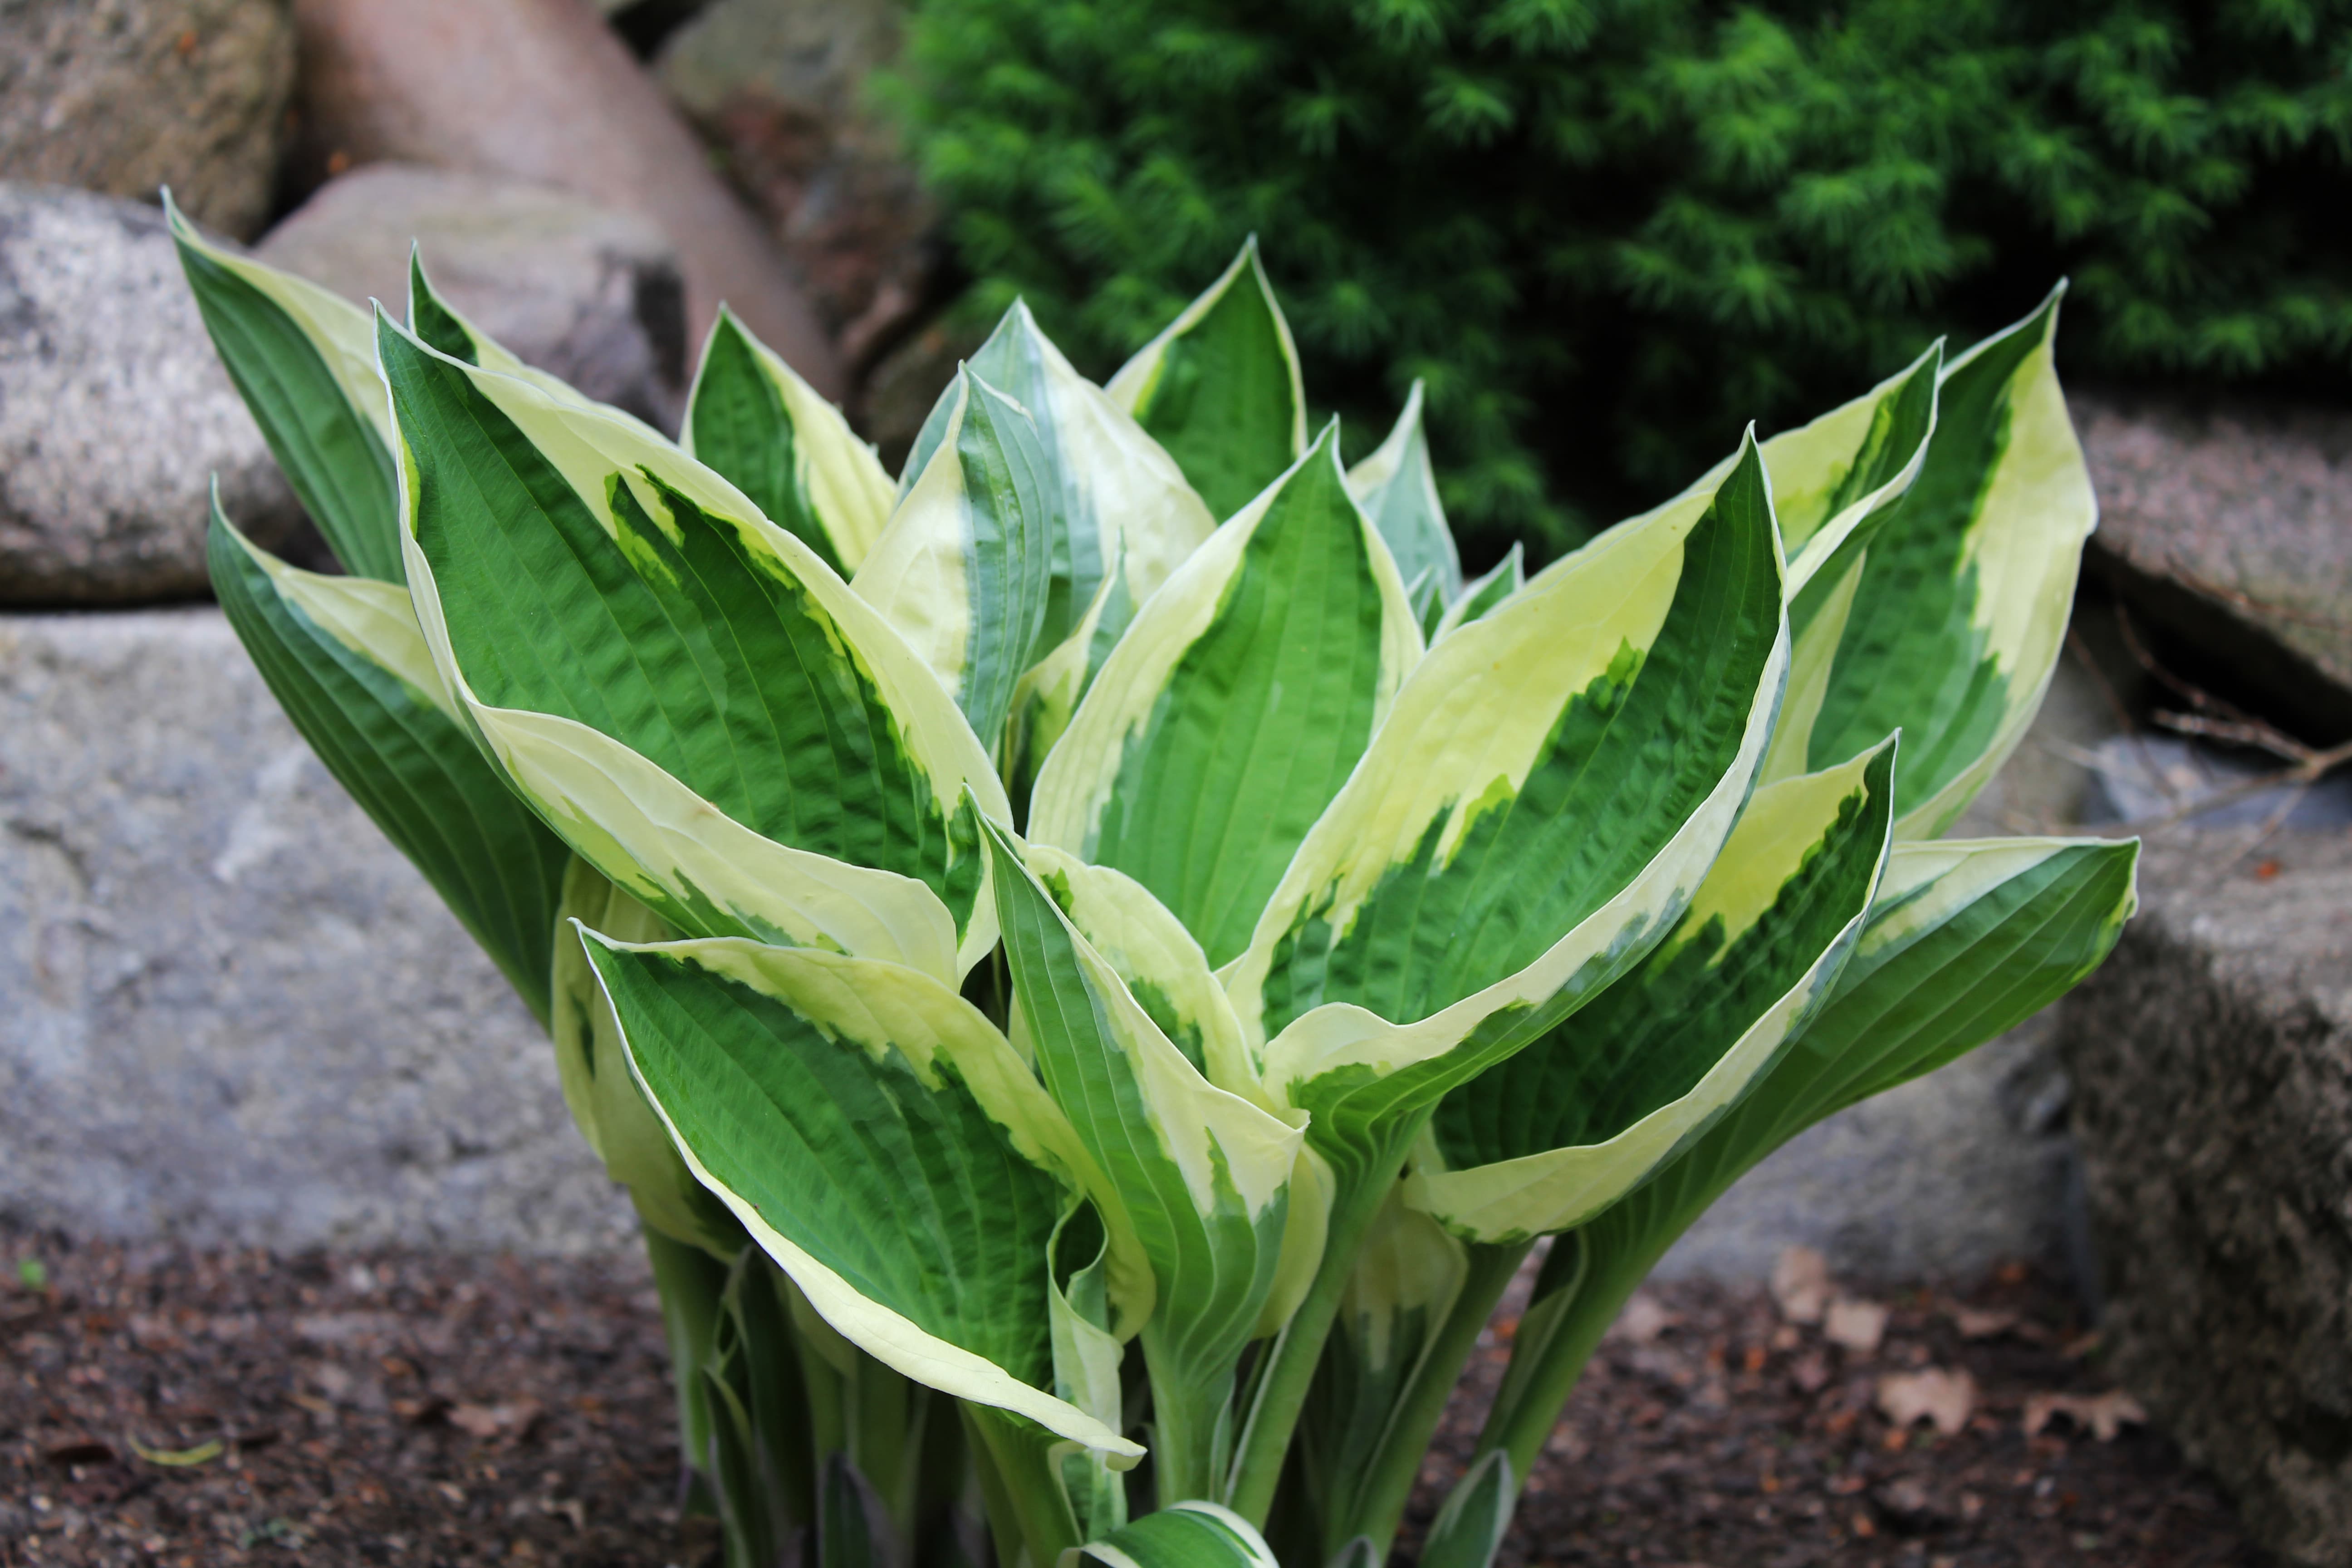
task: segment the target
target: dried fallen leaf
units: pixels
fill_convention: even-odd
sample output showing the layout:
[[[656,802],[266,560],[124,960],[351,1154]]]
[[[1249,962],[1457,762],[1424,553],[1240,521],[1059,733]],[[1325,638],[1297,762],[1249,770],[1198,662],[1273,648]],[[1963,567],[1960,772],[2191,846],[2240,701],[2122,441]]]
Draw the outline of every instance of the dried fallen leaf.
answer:
[[[1952,1320],[1963,1339],[1971,1341],[1994,1338],[2011,1331],[2019,1326],[2021,1316],[2017,1311],[2009,1310],[1955,1307],[1951,1312]]]
[[[1801,1392],[1809,1394],[1817,1393],[1830,1382],[1831,1373],[1826,1357],[1820,1350],[1814,1350],[1799,1358],[1790,1368],[1791,1379]]]
[[[2114,1440],[2124,1425],[2145,1425],[2147,1419],[2146,1410],[2129,1394],[2119,1390],[2094,1395],[2039,1394],[2027,1396],[2022,1424],[2026,1436],[2038,1436],[2055,1416],[2063,1415],[2103,1443]]]
[[[1832,1290],[1826,1258],[1818,1249],[1799,1246],[1784,1247],[1775,1264],[1771,1282],[1771,1291],[1785,1319],[1794,1323],[1811,1324],[1821,1322]]]
[[[530,1399],[488,1406],[468,1403],[457,1403],[446,1413],[448,1423],[482,1442],[506,1435],[521,1436],[538,1418],[541,1407]]]
[[[1883,1340],[1890,1311],[1882,1303],[1843,1298],[1829,1304],[1823,1332],[1825,1339],[1860,1355],[1874,1354]]]
[[[1930,1366],[1916,1373],[1884,1374],[1876,1384],[1876,1405],[1897,1428],[1907,1428],[1923,1418],[1931,1421],[1941,1435],[1952,1436],[1964,1429],[1976,1404],[1977,1389],[1972,1376],[1965,1370],[1954,1372]]]
[[[1646,1344],[1655,1342],[1676,1320],[1654,1297],[1643,1292],[1637,1292],[1626,1304],[1613,1327],[1614,1333],[1636,1344]]]

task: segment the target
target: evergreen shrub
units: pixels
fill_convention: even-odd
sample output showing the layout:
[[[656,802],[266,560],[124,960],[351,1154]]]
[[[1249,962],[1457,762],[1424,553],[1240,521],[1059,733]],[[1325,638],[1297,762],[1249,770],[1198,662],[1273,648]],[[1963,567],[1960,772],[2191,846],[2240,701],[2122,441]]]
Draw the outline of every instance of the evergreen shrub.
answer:
[[[1413,378],[1423,378],[1444,497],[1475,564],[1522,532],[1552,550],[1680,484],[1757,417],[1768,430],[1855,391],[1957,323],[1964,340],[2017,316],[2061,271],[2072,275],[2069,373],[2231,380],[2327,377],[2352,353],[2345,169],[2352,132],[2352,0],[1772,0],[1739,6],[1702,0],[916,0],[905,65],[891,85],[975,283],[967,309],[984,322],[1019,295],[1089,374],[1108,374],[1257,230],[1314,381],[1346,416],[1352,456],[1386,430]]]

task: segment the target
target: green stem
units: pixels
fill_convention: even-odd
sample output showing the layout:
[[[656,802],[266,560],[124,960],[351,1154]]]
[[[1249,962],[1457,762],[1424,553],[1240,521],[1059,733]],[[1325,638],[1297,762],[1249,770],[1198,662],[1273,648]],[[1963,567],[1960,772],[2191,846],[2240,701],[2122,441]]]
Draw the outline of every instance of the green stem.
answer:
[[[1001,1568],[1013,1563],[1015,1546],[1026,1554],[1030,1568],[1055,1568],[1062,1552],[1083,1544],[1075,1514],[1051,1452],[1056,1439],[1033,1423],[990,1407],[963,1403],[961,1407],[976,1458],[982,1461],[982,1484]]]
[[[1524,1319],[1510,1366],[1479,1440],[1474,1459],[1499,1447],[1507,1453],[1518,1485],[1524,1487],[1529,1469],[1561,1414],[1593,1352],[1623,1306],[1680,1231],[1678,1227],[1629,1254],[1596,1256],[1586,1235],[1573,1234],[1559,1237],[1538,1284],[1538,1304]],[[1547,1295],[1563,1294],[1559,1321],[1531,1343],[1528,1330]]]
[[[1222,1489],[1220,1481],[1230,1457],[1230,1413],[1238,1354],[1223,1370],[1198,1380],[1172,1375],[1167,1369],[1176,1360],[1155,1331],[1161,1325],[1157,1318],[1140,1331],[1150,1385],[1153,1440],[1150,1446],[1157,1507],[1165,1508],[1184,1500],[1217,1501]]]
[[[1504,1245],[1472,1244],[1467,1249],[1469,1268],[1455,1300],[1402,1394],[1360,1483],[1352,1487],[1354,1507],[1337,1510],[1325,1526],[1324,1555],[1327,1562],[1359,1533],[1372,1542],[1374,1562],[1385,1562],[1431,1441],[1465,1366],[1495,1308],[1532,1247],[1532,1241]]]
[[[640,1223],[657,1289],[671,1365],[682,1462],[680,1483],[682,1510],[691,1515],[714,1513],[716,1505],[706,1467],[709,1464],[712,1418],[703,1369],[714,1344],[729,1274],[728,1268],[698,1247],[675,1239]]]
[[[1255,1526],[1264,1526],[1280,1481],[1286,1454],[1367,1228],[1385,1199],[1420,1121],[1416,1121],[1407,1136],[1396,1140],[1394,1157],[1372,1162],[1360,1180],[1340,1177],[1322,1258],[1305,1299],[1268,1351],[1269,1360],[1242,1431],[1227,1489],[1226,1504]]]

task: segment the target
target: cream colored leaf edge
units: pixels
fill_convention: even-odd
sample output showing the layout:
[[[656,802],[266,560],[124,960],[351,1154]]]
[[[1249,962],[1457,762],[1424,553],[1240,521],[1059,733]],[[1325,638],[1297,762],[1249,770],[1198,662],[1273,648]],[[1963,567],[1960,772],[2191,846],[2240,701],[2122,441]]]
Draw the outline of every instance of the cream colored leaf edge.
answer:
[[[1866,567],[1867,552],[1861,552],[1828,593],[1810,625],[1795,637],[1789,685],[1759,783],[1768,784],[1803,776],[1809,764],[1811,736],[1826,698],[1839,647],[1851,616]]]
[[[416,619],[446,685],[494,761],[570,841],[625,890],[652,905],[692,908],[702,892],[743,911],[770,910],[760,921],[792,941],[828,941],[848,952],[896,957],[928,972],[935,966],[929,904],[953,926],[943,903],[919,880],[779,846],[738,823],[626,745],[572,721],[481,703],[456,662],[431,566],[414,533],[417,475],[404,440],[397,446],[402,547]],[[604,491],[604,476],[619,471],[650,517],[665,519],[667,510],[635,472],[643,464],[713,516],[734,526],[746,549],[767,555],[810,594],[869,672],[917,762],[929,776],[942,816],[952,818],[969,787],[984,811],[1009,819],[1009,804],[988,756],[948,693],[897,633],[800,540],[767,521],[741,492],[668,444],[641,437],[635,423],[557,400],[516,379],[479,371],[436,352],[383,317],[421,351],[457,369],[557,467],[609,535],[618,531]],[[950,938],[958,973],[975,964],[995,945],[995,916],[986,869],[960,947]],[[661,884],[657,866],[692,874],[675,887]],[[777,890],[808,887],[805,901]],[[877,918],[892,933],[878,942]],[[657,857],[637,860],[631,845]]]
[[[1864,934],[1856,949],[1856,962],[1867,961],[1888,948],[1905,944],[1940,925],[1994,889],[2054,857],[2076,849],[2112,847],[2119,840],[2092,837],[2047,837],[1895,842],[1875,900],[1882,909]],[[2138,904],[2136,865],[2121,918],[2128,919]]]
[[[993,395],[1010,410],[1021,406],[979,381],[966,366],[959,369],[951,411],[940,441],[921,473],[895,510],[852,581],[852,589],[894,626],[954,700],[963,696],[973,625],[968,569],[975,523],[958,444],[972,395]]]
[[[1159,1151],[1179,1173],[1199,1215],[1215,1215],[1223,1202],[1221,1184],[1240,1199],[1253,1224],[1286,1191],[1304,1138],[1305,1116],[1278,1114],[1213,1082],[1189,1061],[1138,1002],[1116,966],[1092,943],[1040,882],[1037,891],[1067,935],[1087,983],[1101,1002],[1111,1033],[1109,1044],[1125,1057],[1142,1098]],[[1028,847],[996,823],[983,820],[982,828],[1033,882],[1038,875],[1028,866]],[[1096,1195],[1099,1204],[1125,1210],[1118,1191],[1108,1187]]]
[[[1844,478],[1860,457],[1881,406],[1891,402],[1916,375],[1940,363],[1945,342],[1940,337],[1907,365],[1862,395],[1794,430],[1779,435],[1763,444],[1762,450],[1784,516],[1812,513]],[[1789,553],[1793,597],[1862,521],[1906,491],[1918,475],[1934,436],[1937,409],[1931,403],[1927,427],[1900,470],[1885,483],[1809,527],[1783,532],[1783,549]]]
[[[1340,1317],[1366,1366],[1379,1372],[1397,1370],[1397,1321],[1409,1311],[1422,1310],[1432,1329],[1450,1311],[1467,1277],[1468,1260],[1464,1243],[1424,1213],[1405,1205],[1402,1183],[1393,1185],[1367,1230],[1341,1298]]]
[[[234,542],[264,571],[280,599],[295,606],[351,653],[394,677],[462,728],[465,724],[420,630],[408,592],[399,584],[360,577],[318,574],[292,566],[253,542],[221,513],[220,519]]]
[[[1540,756],[1561,706],[1607,669],[1623,645],[1646,649],[1655,642],[1681,575],[1684,539],[1713,503],[1714,491],[1693,492],[1553,564],[1492,613],[1444,637],[1414,671],[1354,773],[1301,844],[1244,952],[1220,972],[1269,1091],[1289,1103],[1292,1085],[1344,1065],[1368,1065],[1384,1073],[1444,1054],[1496,1009],[1549,1001],[1581,970],[1679,912],[1729,835],[1766,751],[1791,657],[1785,604],[1734,763],[1648,868],[1528,967],[1415,1024],[1398,1026],[1352,1004],[1325,1004],[1295,1019],[1271,1046],[1264,1041],[1264,992],[1273,952],[1308,901],[1335,885],[1339,895],[1324,919],[1342,930],[1391,867],[1415,855],[1429,824],[1450,813],[1435,854],[1450,857],[1481,805],[1516,796]]]
[[[796,471],[801,486],[846,573],[856,574],[887,523],[898,491],[873,447],[856,436],[840,408],[821,395],[748,329],[723,303],[708,337],[687,402],[687,423],[679,444],[689,456],[693,454],[692,410],[709,357],[709,343],[723,327],[737,331],[780,398],[793,430]]]
[[[256,289],[288,315],[315,349],[347,401],[379,433],[388,451],[395,449],[388,392],[379,374],[373,326],[368,311],[331,290],[293,274],[227,250],[205,239],[165,192],[166,217],[174,237]]]
[[[1986,639],[1983,658],[2009,677],[2013,687],[2006,715],[1991,743],[1969,766],[1897,822],[1897,838],[1928,838],[1948,828],[2015,751],[2040,709],[2065,637],[2084,542],[2097,527],[2098,503],[2055,370],[2054,344],[2063,283],[2034,315],[1970,348],[1944,371],[1945,381],[1998,343],[2041,322],[2041,339],[2010,383],[2008,439],[1968,532],[1961,567],[1976,569],[1978,591],[1970,622]]]
[[[1092,853],[1129,744],[1147,727],[1170,679],[1190,648],[1212,628],[1243,565],[1251,538],[1282,493],[1312,463],[1328,463],[1339,479],[1336,425],[1288,469],[1214,532],[1142,606],[1102,667],[1039,771],[1030,804],[1029,837],[1084,858]],[[1420,628],[1388,545],[1349,498],[1381,599],[1381,662],[1374,699],[1375,732],[1423,653]]]
[[[1245,270],[1260,292],[1276,326],[1289,380],[1293,408],[1292,451],[1302,454],[1307,448],[1306,402],[1300,362],[1291,331],[1264,270],[1256,237],[1253,233],[1224,272],[1181,311],[1171,324],[1139,351],[1105,384],[1105,391],[1113,402],[1131,416],[1155,387],[1171,343],[1190,331],[1222,299],[1226,291],[1239,283]]]
[[[1568,1146],[1462,1170],[1447,1170],[1434,1137],[1424,1132],[1404,1186],[1404,1201],[1469,1241],[1501,1245],[1573,1228],[1605,1210],[1744,1095],[1832,988],[1864,929],[1887,860],[1888,839],[1880,848],[1868,895],[1796,983],[1740,1036],[1690,1090],[1601,1143]],[[1716,915],[1724,916],[1727,941],[1751,927],[1835,816],[1837,805],[1862,789],[1864,772],[1892,741],[1844,764],[1760,790],[1668,942],[1686,939]]]
[[[731,939],[656,944],[614,942],[577,926],[583,935],[617,952],[653,952],[680,956],[783,1002],[800,1015],[872,1052],[896,1047],[923,1076],[938,1055],[946,1054],[986,1114],[1006,1131],[1024,1155],[1052,1171],[1076,1142],[1064,1118],[991,1024],[937,981],[897,966]],[[696,1179],[722,1201],[834,1330],[914,1382],[963,1399],[1021,1415],[1126,1468],[1146,1451],[1085,1410],[1016,1379],[992,1362],[934,1335],[857,1290],[778,1231],[703,1164],[648,1083],[623,1028],[631,1072]],[[919,1026],[894,1030],[883,1016],[895,1001]],[[810,984],[792,984],[793,969],[804,967]],[[854,1018],[868,1025],[862,1036],[850,1026]]]
[[[1195,1500],[1177,1502],[1157,1511],[1163,1513],[1194,1513],[1211,1519],[1233,1537],[1233,1568],[1281,1568],[1275,1555],[1255,1529],[1237,1514],[1219,1504]],[[1124,1549],[1101,1540],[1063,1551],[1055,1568],[1081,1568],[1081,1558],[1093,1557],[1108,1568],[1199,1568],[1198,1564],[1179,1564],[1157,1559],[1139,1559]]]
[[[1445,521],[1443,503],[1435,486],[1433,469],[1426,456],[1426,437],[1423,427],[1424,382],[1417,377],[1412,384],[1406,403],[1391,432],[1374,451],[1347,472],[1349,493],[1369,510],[1370,500],[1396,480],[1417,444],[1423,451],[1419,471],[1421,512],[1441,544],[1441,592],[1448,594],[1447,607],[1463,597],[1464,588],[1458,549]]]
[[[1516,542],[1503,559],[1487,573],[1465,584],[1461,593],[1446,608],[1430,639],[1433,648],[1439,639],[1465,623],[1471,610],[1486,590],[1499,579],[1514,572],[1520,574],[1518,585],[1495,604],[1485,608],[1481,615],[1491,615],[1524,587],[1523,546]]]

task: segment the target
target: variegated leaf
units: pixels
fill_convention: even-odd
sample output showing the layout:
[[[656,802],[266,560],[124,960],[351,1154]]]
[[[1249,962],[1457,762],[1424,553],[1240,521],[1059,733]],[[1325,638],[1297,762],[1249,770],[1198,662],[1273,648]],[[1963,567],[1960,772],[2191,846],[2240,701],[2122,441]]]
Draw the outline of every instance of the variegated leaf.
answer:
[[[1419,1560],[1421,1568],[1489,1568],[1498,1552],[1514,1513],[1518,1482],[1507,1455],[1493,1450],[1476,1460],[1452,1489],[1432,1523]]]
[[[1440,1106],[1405,1188],[1406,1201],[1469,1239],[1492,1245],[1522,1242],[1586,1223],[1685,1148],[1746,1094],[1827,999],[1861,931],[1889,847],[1895,788],[1895,743],[1891,740],[1843,766],[1760,788],[1673,932],[1633,971],[1540,1040],[1450,1095]]]
[[[1310,1138],[1328,1156],[1374,1163],[1421,1109],[1551,1026],[1637,961],[1673,925],[1731,830],[1762,756],[1788,662],[1781,563],[1763,468],[1751,442],[1714,493],[1688,495],[1553,565],[1494,612],[1445,636],[1414,670],[1370,750],[1291,861],[1244,954],[1222,973],[1251,1046],[1265,1045],[1262,1078],[1279,1098],[1313,1112]]]
[[[165,193],[165,205],[177,252],[207,328],[225,365],[301,503],[349,573],[396,584],[402,578],[391,422],[385,390],[376,372],[373,330],[368,314],[330,290],[204,240]]]
[[[1126,408],[1083,377],[1042,331],[1025,304],[1017,300],[968,364],[972,373],[1021,405],[1034,418],[1055,500],[1051,593],[1042,644],[1057,648],[1076,633],[1123,552],[1129,580],[1125,610],[1110,605],[1108,636],[1114,640],[1139,605],[1213,531],[1215,521],[1170,455],[1139,426]],[[952,384],[934,405],[910,451],[898,489],[902,499],[924,469],[946,431],[960,394]]]
[[[1001,742],[1016,684],[1036,658],[1046,616],[1055,517],[1054,484],[1034,424],[1025,408],[979,378],[968,364],[959,374],[951,412],[938,448],[886,526],[853,582],[856,591],[898,629],[956,699],[974,731],[993,752]]]
[[[284,710],[329,770],[434,887],[541,1020],[548,1020],[551,939],[568,850],[509,789],[473,743],[432,660],[404,588],[368,577],[320,575],[291,567],[247,541],[221,512],[215,494],[206,554],[214,588],[227,618]]]
[[[564,1099],[577,1126],[613,1179],[626,1188],[645,1226],[675,1240],[700,1247],[723,1262],[732,1262],[745,1244],[744,1233],[722,1203],[695,1180],[631,1073],[614,1016],[573,922],[624,942],[664,942],[677,936],[668,924],[578,858],[572,858],[564,877],[552,966],[552,1006],[550,1024]]]
[[[2084,542],[2095,523],[2096,505],[2054,371],[2053,351],[2060,294],[2055,291],[2032,317],[1973,347],[1940,372],[1934,436],[1916,482],[1874,522],[1855,595],[1809,739],[1809,766],[1819,767],[1898,727],[1906,736],[1898,838],[1929,837],[1948,827],[2006,759],[2036,712],[2063,637]]]
[[[1229,518],[1289,467],[1307,447],[1306,405],[1297,350],[1258,257],[1253,236],[1225,272],[1115,374],[1105,389],[1170,454],[1216,519]]]
[[[1255,1529],[1232,1510],[1213,1503],[1186,1500],[1139,1518],[1124,1528],[1066,1554],[1058,1568],[1083,1568],[1083,1559],[1090,1558],[1107,1568],[1279,1568],[1274,1555]]]
[[[1178,915],[1216,964],[1240,952],[1294,850],[1355,765],[1421,648],[1420,633],[1387,548],[1345,489],[1333,427],[1276,483],[1220,529],[1139,613],[1040,771],[1030,805],[1031,837],[1132,876]]]
[[[1457,597],[1447,606],[1429,641],[1433,642],[1454,628],[1486,616],[1526,585],[1522,546],[1515,542],[1500,563],[1482,576],[1466,584]]]
[[[767,521],[732,486],[636,426],[439,354],[383,320],[381,348],[403,441],[408,579],[427,644],[461,710],[509,781],[593,865],[682,931],[739,935],[890,958],[942,976],[969,966],[993,943],[994,920],[965,785],[993,813],[1005,805],[988,758],[950,700],[898,635],[796,539]]]
[[[1430,572],[1437,604],[1441,612],[1463,595],[1464,580],[1456,545],[1444,515],[1423,422],[1423,384],[1416,379],[1394,428],[1375,451],[1348,472],[1349,489],[1389,544],[1402,576],[1412,583],[1424,571]]]
[[[1038,1076],[1091,1155],[1101,1177],[1089,1192],[1115,1237],[1122,1228],[1136,1236],[1156,1284],[1156,1304],[1141,1328],[1153,1392],[1156,1482],[1164,1500],[1213,1496],[1222,1481],[1234,1371],[1276,1280],[1286,1226],[1288,1184],[1302,1141],[1298,1128],[1210,1083],[1157,1026],[1115,971],[1065,917],[1005,828],[983,821],[1016,1012],[1014,1037],[1033,1052]]]
[[[1558,1241],[1539,1279],[1481,1446],[1505,1448],[1524,1475],[1607,1325],[1670,1245],[1741,1175],[1799,1132],[1836,1110],[1949,1061],[2020,1023],[2078,983],[2105,958],[2134,907],[2137,844],[2084,838],[1895,843],[1864,931],[1825,1006],[1746,1098],[1645,1184],[1583,1228]]]
[[[872,449],[856,436],[841,414],[722,306],[712,326],[689,396],[681,443],[688,452],[740,489],[768,518],[805,543],[845,580],[856,573],[883,530],[895,502],[894,487]]]
[[[878,1361],[921,1384],[1022,1416],[1088,1448],[1130,1463],[1142,1450],[1091,1415],[1052,1394],[1049,1246],[1084,1152],[1025,1064],[981,1014],[938,980],[896,964],[726,938],[643,946],[589,934],[587,952],[613,1005],[631,1068],[697,1179],[720,1198],[831,1327]]]
[[[1053,1265],[1049,1279],[1049,1308],[1055,1394],[1115,1431],[1123,1429],[1122,1344],[1111,1329],[1109,1239],[1092,1205],[1075,1199],[1051,1241]],[[1106,1533],[1127,1523],[1125,1485],[1104,1454],[1087,1449],[1062,1458],[1063,1481],[1082,1534]]]

